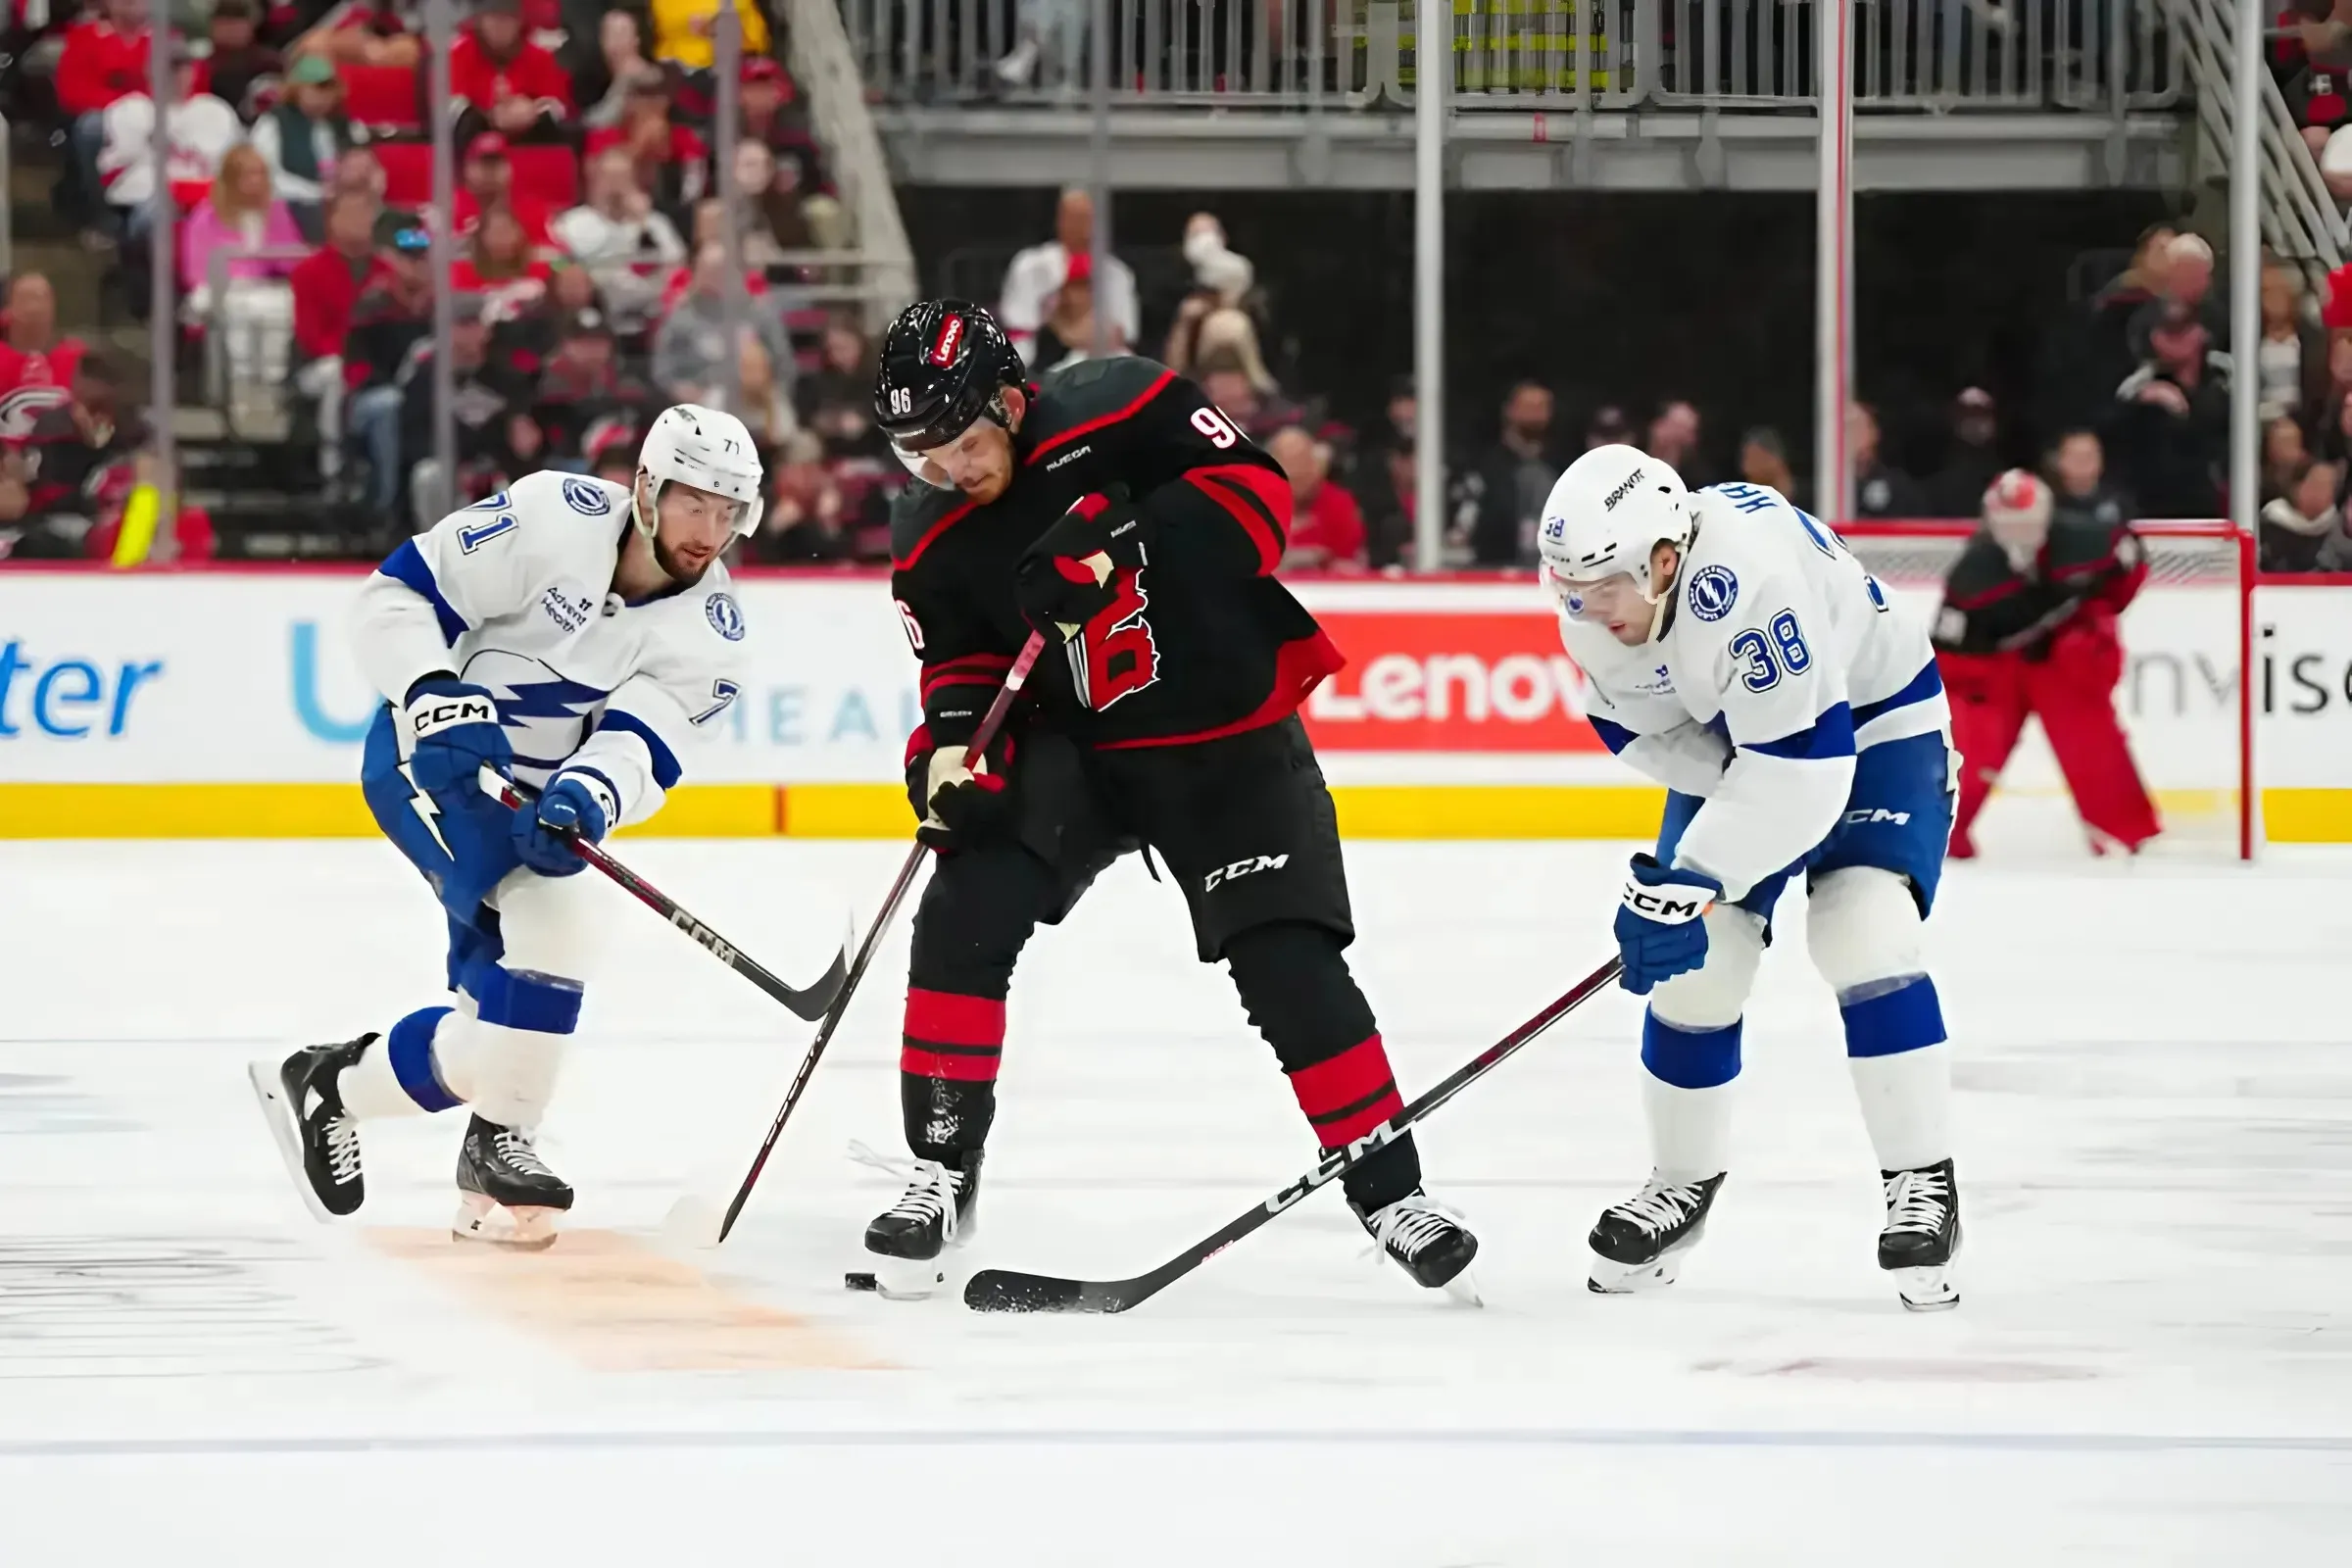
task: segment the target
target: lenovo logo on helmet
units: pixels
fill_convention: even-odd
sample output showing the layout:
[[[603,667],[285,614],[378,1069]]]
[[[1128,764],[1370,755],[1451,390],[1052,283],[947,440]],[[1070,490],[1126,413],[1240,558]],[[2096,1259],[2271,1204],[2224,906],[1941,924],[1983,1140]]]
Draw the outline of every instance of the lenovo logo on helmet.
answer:
[[[965,331],[965,322],[963,317],[951,315],[942,323],[926,358],[931,365],[944,368],[952,365],[955,361]]]
[[[1644,469],[1638,467],[1603,498],[1603,512],[1611,511],[1637,488],[1644,476]]]

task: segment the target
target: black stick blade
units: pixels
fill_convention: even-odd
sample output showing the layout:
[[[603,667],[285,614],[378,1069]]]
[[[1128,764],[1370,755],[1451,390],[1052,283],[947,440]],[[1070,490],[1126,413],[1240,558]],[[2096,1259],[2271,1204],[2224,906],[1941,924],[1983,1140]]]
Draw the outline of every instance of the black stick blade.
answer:
[[[822,975],[810,985],[800,992],[787,995],[783,1000],[787,1009],[806,1021],[816,1021],[825,1017],[845,987],[850,967],[850,945],[845,941]]]
[[[969,1278],[963,1295],[966,1307],[980,1312],[1082,1312],[1104,1313],[1123,1311],[1132,1303],[1115,1286],[997,1269],[983,1269]]]

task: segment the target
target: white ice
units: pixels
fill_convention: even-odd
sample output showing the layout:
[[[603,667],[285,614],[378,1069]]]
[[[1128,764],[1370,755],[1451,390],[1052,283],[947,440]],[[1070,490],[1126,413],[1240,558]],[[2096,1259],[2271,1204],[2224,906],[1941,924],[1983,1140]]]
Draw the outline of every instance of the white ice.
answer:
[[[717,1298],[801,1319],[777,1334],[870,1369],[643,1370],[706,1330],[635,1312],[627,1271],[594,1286],[622,1366],[605,1368],[436,1270],[431,1232],[450,1216],[455,1116],[368,1127],[369,1203],[355,1225],[319,1227],[300,1208],[243,1084],[246,1058],[381,1027],[439,990],[439,917],[415,876],[375,843],[0,844],[0,1564],[837,1563],[1300,1565],[2340,1563],[2352,1559],[2352,1069],[2345,854],[2280,854],[2257,870],[2190,858],[2119,868],[2040,856],[1952,867],[1931,949],[1956,1044],[1968,1237],[1958,1311],[1909,1316],[1873,1265],[1877,1180],[1843,1068],[1835,1009],[1806,965],[1792,903],[1749,1017],[1737,1163],[1707,1241],[1669,1294],[1601,1299],[1584,1290],[1584,1231],[1644,1174],[1637,1094],[1638,1003],[1611,992],[1442,1113],[1422,1137],[1431,1187],[1479,1228],[1484,1311],[1447,1306],[1361,1256],[1362,1235],[1328,1191],[1124,1318],[1001,1320],[844,1292],[862,1225],[895,1189],[842,1156],[850,1138],[894,1150],[903,918],[735,1239],[692,1259]],[[1310,1157],[1289,1092],[1218,972],[1194,964],[1178,893],[1126,864],[1032,947],[1017,984],[976,1263],[1117,1276],[1142,1271],[1295,1176]],[[687,1183],[745,1158],[811,1031],[614,894],[612,952],[548,1127],[550,1154],[582,1194],[571,1233],[645,1243]],[[1349,850],[1361,934],[1352,954],[1409,1095],[1505,1031],[1602,959],[1625,846],[1361,844]],[[625,856],[755,956],[807,969],[845,904],[868,911],[903,852],[890,844],[623,842]],[[523,1300],[564,1246],[491,1281]],[[423,1239],[422,1258],[386,1252],[390,1231]]]

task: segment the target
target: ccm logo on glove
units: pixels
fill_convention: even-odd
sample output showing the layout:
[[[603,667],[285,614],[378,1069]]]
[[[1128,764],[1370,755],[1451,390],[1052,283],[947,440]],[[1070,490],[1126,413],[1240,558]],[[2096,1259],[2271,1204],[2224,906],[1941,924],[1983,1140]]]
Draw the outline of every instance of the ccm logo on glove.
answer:
[[[1624,905],[1651,921],[1664,924],[1677,924],[1699,918],[1713,904],[1712,898],[1703,894],[1690,895],[1670,894],[1630,881],[1624,892]]]
[[[494,702],[487,694],[475,696],[458,696],[438,701],[418,702],[409,710],[415,736],[422,739],[460,725],[473,723],[497,723],[498,717]]]

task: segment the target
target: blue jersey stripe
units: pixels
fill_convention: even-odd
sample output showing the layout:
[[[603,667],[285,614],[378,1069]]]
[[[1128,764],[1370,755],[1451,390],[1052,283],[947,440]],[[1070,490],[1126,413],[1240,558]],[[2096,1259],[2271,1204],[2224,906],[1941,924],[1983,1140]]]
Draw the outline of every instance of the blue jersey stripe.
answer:
[[[1819,715],[1813,724],[1792,734],[1768,742],[1743,744],[1741,749],[1760,755],[1787,760],[1825,760],[1855,756],[1854,715],[1847,704],[1840,702]]]
[[[1860,728],[1895,710],[1928,700],[1944,690],[1938,666],[1932,658],[1902,689],[1888,697],[1853,709],[1852,720],[1855,727]]]
[[[675,786],[683,772],[674,753],[651,727],[635,715],[617,710],[609,710],[598,723],[598,729],[619,731],[638,736],[647,746],[656,784],[665,791]]]
[[[431,569],[416,547],[415,539],[402,542],[378,568],[380,573],[401,582],[425,599],[432,605],[446,643],[453,646],[468,628],[467,622],[455,611],[441,591]]]
[[[1621,753],[1638,737],[1631,730],[1611,720],[1596,716],[1590,716],[1590,721],[1596,734],[1613,754]]]

